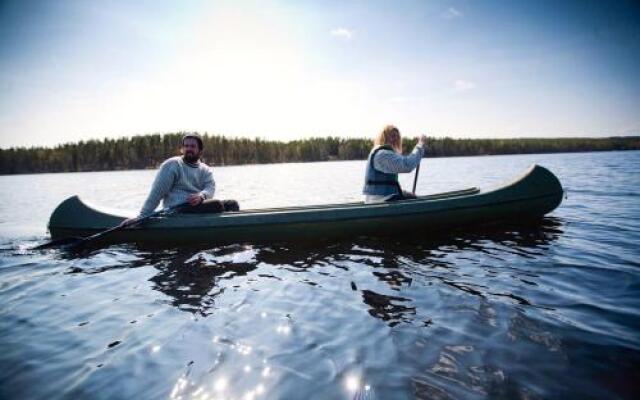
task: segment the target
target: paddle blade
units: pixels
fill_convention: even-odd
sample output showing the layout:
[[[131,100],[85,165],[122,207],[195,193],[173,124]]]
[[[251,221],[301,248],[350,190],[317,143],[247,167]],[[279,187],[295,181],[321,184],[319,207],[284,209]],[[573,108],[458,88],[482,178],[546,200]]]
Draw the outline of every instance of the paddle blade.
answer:
[[[61,239],[53,240],[43,244],[33,247],[33,250],[39,250],[52,248],[59,247],[71,247],[83,241],[83,238],[75,237],[69,237]]]

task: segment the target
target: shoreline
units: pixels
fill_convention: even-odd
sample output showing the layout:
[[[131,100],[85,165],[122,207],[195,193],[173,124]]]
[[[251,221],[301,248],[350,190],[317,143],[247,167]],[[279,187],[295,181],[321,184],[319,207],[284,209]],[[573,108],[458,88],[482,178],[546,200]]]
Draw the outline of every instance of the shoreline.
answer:
[[[508,156],[547,154],[576,154],[621,152],[640,151],[640,149],[612,149],[610,150],[582,150],[576,151],[532,152],[489,154],[482,154],[429,156],[423,157],[427,159],[458,158],[481,157]],[[270,162],[254,162],[231,164],[221,164],[208,162],[205,158],[204,162],[215,168],[226,167],[232,167],[256,165],[294,164],[322,163],[327,162],[340,162],[365,161],[367,158],[360,158],[358,159],[332,159],[320,160],[298,161]],[[156,170],[160,165],[140,168],[103,169],[67,171],[52,171],[30,172],[6,173],[0,173],[0,176],[33,175],[50,174],[77,173],[113,172],[134,171],[141,171]]]

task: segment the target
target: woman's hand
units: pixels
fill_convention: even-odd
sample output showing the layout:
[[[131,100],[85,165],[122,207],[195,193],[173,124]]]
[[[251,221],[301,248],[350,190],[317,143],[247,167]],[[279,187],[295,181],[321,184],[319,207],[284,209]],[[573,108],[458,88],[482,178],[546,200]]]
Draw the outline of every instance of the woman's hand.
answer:
[[[418,144],[426,148],[427,144],[427,137],[425,135],[421,135],[418,140]]]

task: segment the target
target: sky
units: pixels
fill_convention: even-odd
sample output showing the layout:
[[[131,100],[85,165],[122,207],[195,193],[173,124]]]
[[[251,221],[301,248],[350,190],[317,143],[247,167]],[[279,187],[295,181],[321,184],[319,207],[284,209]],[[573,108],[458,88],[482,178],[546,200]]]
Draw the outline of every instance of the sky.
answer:
[[[90,139],[183,131],[280,140],[291,140],[315,136],[372,137],[386,124],[395,124],[405,136],[427,135],[473,138],[611,136],[640,134],[640,3],[636,1],[547,0],[525,1],[373,1],[282,1],[55,0],[0,0],[0,148],[19,146],[47,146]]]

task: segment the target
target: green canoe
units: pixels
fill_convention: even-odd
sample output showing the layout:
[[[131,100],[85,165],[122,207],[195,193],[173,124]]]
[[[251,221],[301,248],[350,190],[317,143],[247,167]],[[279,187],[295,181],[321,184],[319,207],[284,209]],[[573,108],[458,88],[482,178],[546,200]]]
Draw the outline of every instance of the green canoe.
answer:
[[[247,243],[353,237],[361,235],[373,236],[403,232],[437,231],[456,226],[539,218],[555,209],[562,201],[563,189],[558,179],[544,167],[533,165],[519,178],[502,186],[490,189],[473,188],[420,197],[416,199],[377,204],[350,203],[295,207],[247,210],[218,214],[181,214],[152,218],[139,226],[115,232],[107,238],[111,242],[191,242],[216,244],[233,243]],[[76,195],[62,202],[54,211],[49,222],[49,230],[53,239],[90,235],[118,224],[126,217],[104,211],[86,204]]]

